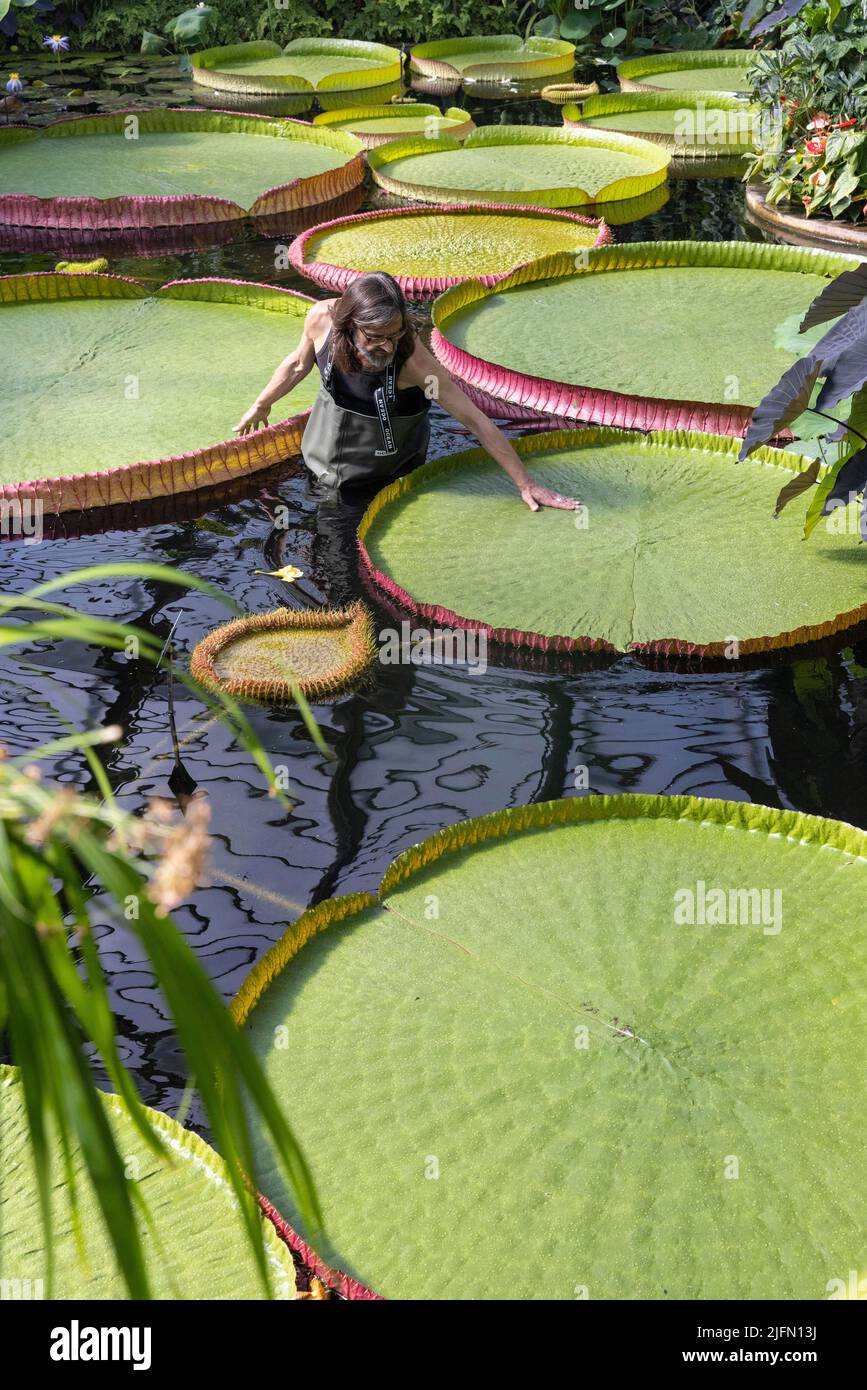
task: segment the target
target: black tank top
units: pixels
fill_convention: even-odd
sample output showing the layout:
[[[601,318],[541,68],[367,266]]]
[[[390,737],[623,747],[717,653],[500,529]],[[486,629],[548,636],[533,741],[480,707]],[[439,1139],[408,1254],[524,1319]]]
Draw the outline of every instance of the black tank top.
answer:
[[[385,384],[385,369],[377,373],[354,372],[343,372],[332,363],[330,379],[326,388],[338,406],[361,414],[376,416],[377,412],[374,399],[374,392]],[[392,413],[397,416],[406,416],[420,414],[430,408],[430,401],[420,387],[397,388]],[[331,334],[331,327],[320,349],[315,352],[316,361],[324,384],[326,380]]]

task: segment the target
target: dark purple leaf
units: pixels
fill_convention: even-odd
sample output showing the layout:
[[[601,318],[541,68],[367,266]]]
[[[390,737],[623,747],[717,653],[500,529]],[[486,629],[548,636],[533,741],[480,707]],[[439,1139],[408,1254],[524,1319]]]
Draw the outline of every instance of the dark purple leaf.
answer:
[[[853,270],[844,272],[829,283],[811,304],[799,326],[799,331],[803,332],[816,325],[838,317],[862,302],[867,296],[867,264],[862,264]]]
[[[772,439],[808,407],[814,386],[822,368],[822,362],[810,355],[795,362],[754,410],[739,456],[739,461],[743,461],[753,450]]]
[[[823,375],[828,372],[842,355],[854,349],[867,338],[867,300],[851,309],[824,335],[814,347],[812,355],[823,364]]]
[[[800,473],[782,488],[774,505],[774,521],[782,510],[809,488],[818,480],[818,472],[821,466],[821,459],[814,459],[805,473]]]
[[[783,5],[766,16],[752,31],[751,37],[755,39],[781,23],[794,17],[805,7],[809,0],[787,0]]]
[[[842,400],[852,395],[864,385],[867,380],[867,334],[850,348],[841,351],[829,369],[826,363],[826,378],[815,405],[820,410],[830,410]]]
[[[867,484],[867,446],[848,459],[838,473],[833,487],[829,492],[822,507],[821,515],[827,516],[840,505],[848,505],[852,495],[860,493]]]
[[[816,458],[805,472],[801,473],[784,485],[777,497],[773,517],[777,518],[786,505],[817,482],[821,460]]]
[[[740,32],[745,33],[750,29],[762,9],[764,4],[764,0],[750,0],[743,11],[740,28]]]

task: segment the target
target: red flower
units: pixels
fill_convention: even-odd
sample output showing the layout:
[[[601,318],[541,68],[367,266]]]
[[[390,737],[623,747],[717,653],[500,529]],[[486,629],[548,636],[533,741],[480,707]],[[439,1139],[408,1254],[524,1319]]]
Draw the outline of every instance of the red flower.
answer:
[[[842,120],[835,123],[837,129],[844,129],[852,126],[857,123],[857,118],[852,117],[846,120]]]
[[[821,130],[827,127],[831,124],[830,117],[823,113],[818,113],[815,117],[808,122],[807,127],[808,130]]]
[[[825,150],[827,142],[827,137],[816,137],[806,142],[804,147],[806,151],[812,155],[817,155],[822,154]]]

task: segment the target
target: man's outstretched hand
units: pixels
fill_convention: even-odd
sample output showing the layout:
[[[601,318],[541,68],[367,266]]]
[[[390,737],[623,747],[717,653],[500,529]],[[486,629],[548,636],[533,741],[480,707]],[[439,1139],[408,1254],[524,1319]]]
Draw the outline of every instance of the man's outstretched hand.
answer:
[[[233,428],[233,432],[244,435],[267,424],[271,407],[265,408],[253,405],[242,417],[238,424]]]
[[[536,511],[545,506],[561,509],[577,509],[581,507],[581,502],[577,499],[568,498],[536,484],[532,483],[520,489],[521,498],[532,511]]]

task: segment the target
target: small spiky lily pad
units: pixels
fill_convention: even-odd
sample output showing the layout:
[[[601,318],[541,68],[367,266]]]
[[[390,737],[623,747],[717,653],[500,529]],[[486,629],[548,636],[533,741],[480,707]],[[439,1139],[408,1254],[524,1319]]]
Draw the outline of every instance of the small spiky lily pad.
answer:
[[[291,701],[297,687],[308,700],[322,701],[353,687],[375,657],[372,618],[360,601],[345,609],[292,610],[285,608],[232,621],[216,629],[195,646],[191,659],[191,674],[201,682],[240,699],[266,703]]]
[[[148,1218],[138,1224],[154,1299],[255,1299],[265,1297],[224,1161],[200,1137],[160,1112],[145,1107],[145,1115],[166,1148],[166,1155],[155,1154],[143,1139],[126,1105],[115,1095],[101,1095],[101,1102],[126,1166],[129,1179],[147,1204]],[[4,1279],[21,1288],[5,1296],[87,1300],[123,1299],[127,1294],[95,1192],[84,1171],[84,1160],[76,1147],[70,1156],[77,1201],[77,1219],[63,1171],[59,1140],[51,1148],[54,1184],[52,1188],[54,1285],[49,1289],[46,1276],[47,1259],[38,1198],[38,1188],[20,1071],[0,1065],[0,1135],[2,1139],[4,1179],[0,1193],[0,1230]],[[275,1298],[295,1298],[295,1274],[291,1253],[277,1231],[289,1240],[289,1230],[272,1207],[262,1204],[269,1220],[261,1219],[261,1238]]]
[[[232,1007],[307,1153],[328,1222],[320,1255],[392,1299],[821,1299],[867,1269],[863,1038],[867,987],[867,834],[843,823],[757,805],[681,796],[581,796],[506,810],[446,828],[398,856],[373,893],[329,900],[304,913],[250,973]],[[255,1122],[254,1149],[262,1188],[294,1224],[296,1209],[260,1126]]]

